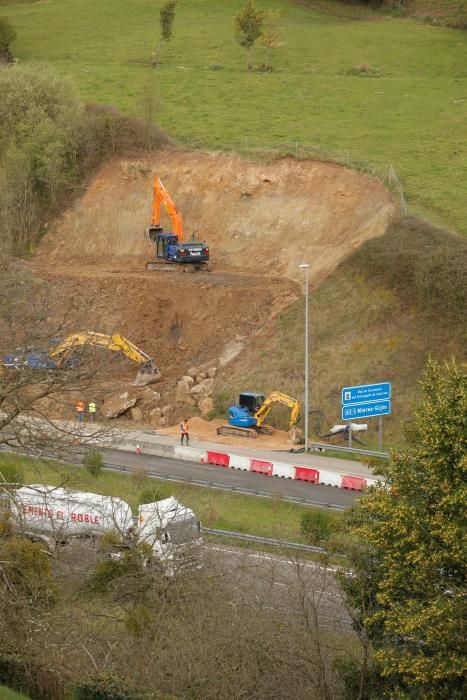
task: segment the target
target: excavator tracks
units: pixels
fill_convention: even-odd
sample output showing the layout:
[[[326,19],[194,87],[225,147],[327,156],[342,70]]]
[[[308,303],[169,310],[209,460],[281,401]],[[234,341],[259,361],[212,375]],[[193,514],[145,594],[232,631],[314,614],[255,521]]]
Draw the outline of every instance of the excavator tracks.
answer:
[[[202,262],[198,264],[184,264],[173,262],[174,263],[153,261],[146,263],[146,270],[151,271],[164,271],[180,273],[185,273],[206,272],[210,271],[209,263],[205,262]]]
[[[269,428],[265,427],[253,428],[245,428],[227,425],[218,427],[216,431],[218,435],[225,436],[243,437],[256,438],[257,434],[273,435],[273,430]]]

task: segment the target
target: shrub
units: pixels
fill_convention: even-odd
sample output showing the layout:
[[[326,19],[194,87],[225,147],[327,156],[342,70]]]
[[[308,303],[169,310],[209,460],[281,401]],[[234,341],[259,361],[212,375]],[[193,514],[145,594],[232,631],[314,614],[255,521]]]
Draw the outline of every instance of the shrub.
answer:
[[[467,271],[467,239],[441,230],[429,224],[410,217],[390,226],[384,236],[368,241],[346,261],[346,265],[351,265],[362,275],[373,280],[380,278],[383,283],[389,286],[424,313],[463,322],[467,300],[467,287],[465,283]]]
[[[153,503],[166,498],[170,496],[167,486],[160,484],[162,485],[152,486],[143,490],[140,495],[139,502],[141,505],[146,504]]]
[[[1,54],[8,53],[10,48],[11,43],[15,40],[16,36],[16,32],[6,17],[0,17],[0,57],[1,59]]]
[[[104,594],[109,592],[113,585],[117,580],[132,576],[141,573],[143,562],[140,552],[131,550],[124,550],[121,554],[119,558],[112,558],[106,559],[98,564],[94,572],[90,577],[88,581],[88,587],[92,592]]]
[[[57,590],[53,576],[49,558],[45,552],[42,544],[34,543],[27,539],[20,537],[11,537],[0,542],[0,559],[3,563],[3,578],[6,585],[2,595],[11,595],[16,601],[20,596],[26,599],[30,605],[37,606],[52,604],[56,598]]]
[[[0,655],[0,683],[5,685],[38,700],[55,700],[63,697],[63,689],[57,673],[52,670],[37,664],[35,662],[12,653],[5,651]]]
[[[302,515],[301,522],[301,532],[310,545],[319,545],[327,539],[331,534],[335,526],[335,519],[324,511],[320,511],[310,510]]]
[[[75,688],[72,697],[73,700],[140,700],[152,698],[157,698],[156,694],[138,689],[123,677],[109,673],[102,673],[89,678]]]
[[[103,468],[103,459],[101,454],[97,451],[92,451],[87,453],[84,457],[82,462],[91,475],[92,474],[96,478],[100,475]]]

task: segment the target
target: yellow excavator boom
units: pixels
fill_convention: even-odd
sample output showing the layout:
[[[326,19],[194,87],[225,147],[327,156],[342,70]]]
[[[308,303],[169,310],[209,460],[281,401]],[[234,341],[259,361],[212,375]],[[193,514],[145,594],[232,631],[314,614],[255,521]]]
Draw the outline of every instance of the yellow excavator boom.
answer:
[[[300,412],[300,402],[296,399],[277,391],[270,393],[255,414],[256,424],[258,428],[263,424],[274,403],[280,403],[291,408],[291,413],[289,425],[289,429],[293,427],[298,420]]]
[[[83,331],[83,332],[72,334],[67,337],[60,343],[48,352],[50,357],[56,359],[58,364],[62,364],[73,352],[76,348],[85,346],[102,347],[108,350],[121,353],[141,366],[134,384],[140,386],[151,383],[158,380],[161,375],[153,359],[141,349],[124,337],[118,334],[108,335],[90,331]]]

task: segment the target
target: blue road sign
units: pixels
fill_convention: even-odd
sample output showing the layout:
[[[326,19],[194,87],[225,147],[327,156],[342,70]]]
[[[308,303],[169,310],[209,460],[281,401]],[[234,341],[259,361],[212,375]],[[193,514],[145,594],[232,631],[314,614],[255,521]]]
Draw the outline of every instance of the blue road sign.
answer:
[[[348,421],[351,420],[386,415],[390,414],[391,410],[391,402],[387,399],[382,401],[376,401],[342,406],[342,420]]]
[[[342,389],[342,406],[371,402],[387,400],[388,401],[391,397],[391,385],[388,381],[383,383],[373,384],[350,387],[346,387]]]

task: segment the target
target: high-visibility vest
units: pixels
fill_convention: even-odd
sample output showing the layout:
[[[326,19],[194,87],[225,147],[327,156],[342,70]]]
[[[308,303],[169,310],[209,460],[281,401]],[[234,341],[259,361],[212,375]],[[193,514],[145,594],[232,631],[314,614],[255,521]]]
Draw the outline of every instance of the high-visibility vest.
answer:
[[[95,413],[96,411],[96,404],[94,402],[90,402],[88,406],[89,413]]]
[[[78,412],[82,412],[85,410],[85,406],[83,401],[77,401],[76,405],[76,409]]]

